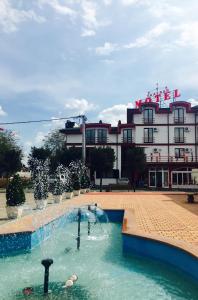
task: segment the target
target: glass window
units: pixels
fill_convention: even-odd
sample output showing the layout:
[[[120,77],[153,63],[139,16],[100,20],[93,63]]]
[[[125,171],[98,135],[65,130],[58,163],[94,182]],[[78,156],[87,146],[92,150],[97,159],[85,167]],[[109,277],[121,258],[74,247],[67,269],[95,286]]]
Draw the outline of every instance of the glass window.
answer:
[[[172,181],[173,185],[177,185],[177,173],[173,173],[172,176]]]
[[[175,143],[184,143],[184,128],[181,127],[181,128],[176,127],[175,130]]]
[[[175,148],[175,158],[184,158],[184,154],[185,150],[184,148]]]
[[[150,186],[152,187],[156,187],[156,177],[155,172],[150,172]]]
[[[146,109],[143,111],[144,119],[144,123],[153,123],[153,110],[151,109]]]
[[[144,143],[153,143],[153,128],[144,128]]]
[[[86,129],[86,143],[90,144],[94,144],[95,142],[95,129]]]
[[[182,108],[175,108],[174,113],[174,119],[175,123],[183,123],[184,121],[184,109]]]
[[[123,132],[123,142],[126,143],[132,143],[132,129],[124,129]]]
[[[164,187],[168,187],[168,172],[164,172]]]
[[[98,143],[107,143],[107,129],[98,129]]]

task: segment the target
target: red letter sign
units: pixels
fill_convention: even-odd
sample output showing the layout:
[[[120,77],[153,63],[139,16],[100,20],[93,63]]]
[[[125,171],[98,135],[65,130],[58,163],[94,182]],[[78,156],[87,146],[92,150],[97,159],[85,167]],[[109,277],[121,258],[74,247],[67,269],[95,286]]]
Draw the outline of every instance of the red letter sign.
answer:
[[[136,105],[136,108],[139,108],[142,102],[141,98],[140,100],[135,101]]]

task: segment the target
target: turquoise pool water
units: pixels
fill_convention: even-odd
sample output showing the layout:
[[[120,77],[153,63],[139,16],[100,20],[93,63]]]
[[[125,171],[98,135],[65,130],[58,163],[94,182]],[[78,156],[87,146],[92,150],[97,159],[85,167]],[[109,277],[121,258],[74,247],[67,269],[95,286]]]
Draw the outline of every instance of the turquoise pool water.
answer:
[[[132,255],[128,256],[124,256],[122,252],[122,245],[121,226],[118,224],[102,224],[103,228],[109,232],[109,238],[94,234],[91,240],[87,240],[87,223],[83,223],[81,229],[82,233],[81,246],[80,252],[76,250],[76,238],[77,224],[73,223],[56,231],[55,236],[45,242],[42,246],[35,249],[30,253],[0,259],[0,300],[23,299],[55,299],[60,300],[64,299],[97,300],[125,300],[129,299],[140,300],[153,300],[157,299],[168,300],[172,299],[179,300],[185,299],[190,300],[198,300],[198,288],[197,283],[183,273],[173,268],[159,262]],[[49,296],[43,297],[42,292],[42,288],[44,269],[40,262],[42,258],[47,256],[54,259],[54,263],[50,269],[50,288],[52,292]],[[73,287],[65,291],[62,287],[64,283],[72,273],[78,274],[78,280]],[[32,286],[36,294],[24,298],[22,291],[23,287]],[[95,230],[92,224],[91,231]]]

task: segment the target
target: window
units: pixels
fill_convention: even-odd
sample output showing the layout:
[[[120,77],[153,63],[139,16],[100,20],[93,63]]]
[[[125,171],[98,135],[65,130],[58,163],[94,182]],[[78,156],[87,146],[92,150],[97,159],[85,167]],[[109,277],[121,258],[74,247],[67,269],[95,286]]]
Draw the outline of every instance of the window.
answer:
[[[184,128],[175,128],[175,143],[184,143]]]
[[[144,128],[144,143],[153,143],[153,128]]]
[[[89,144],[94,144],[95,142],[95,129],[87,129],[86,132],[86,143]]]
[[[184,123],[184,109],[182,108],[176,108],[174,111],[174,122],[177,123]]]
[[[132,143],[132,129],[124,129],[123,132],[123,143]]]
[[[153,110],[151,109],[146,109],[143,111],[144,119],[144,123],[148,123],[152,124],[153,122]]]
[[[184,148],[175,148],[175,158],[184,158],[184,154],[185,150]]]
[[[107,129],[98,129],[98,143],[107,143]]]

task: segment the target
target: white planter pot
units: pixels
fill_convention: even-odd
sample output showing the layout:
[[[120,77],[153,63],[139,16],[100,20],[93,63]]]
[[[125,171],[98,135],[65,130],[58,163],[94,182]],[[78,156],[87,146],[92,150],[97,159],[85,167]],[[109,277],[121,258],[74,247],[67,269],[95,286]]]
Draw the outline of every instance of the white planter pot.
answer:
[[[73,191],[74,195],[75,196],[79,196],[80,194],[80,190],[75,190]]]
[[[62,201],[62,195],[53,195],[54,199],[54,203],[61,203]]]
[[[7,213],[7,215],[9,219],[13,219],[20,218],[22,216],[23,210],[23,206],[8,206],[6,207]]]
[[[80,192],[81,194],[85,194],[86,193],[86,189],[81,189]]]
[[[65,192],[65,198],[67,199],[71,199],[73,196],[73,192]]]
[[[86,193],[89,193],[90,191],[89,187],[87,190],[86,188]]]
[[[46,199],[42,200],[44,199],[40,200],[35,200],[36,205],[36,209],[42,209],[46,208],[47,204],[47,200]]]

